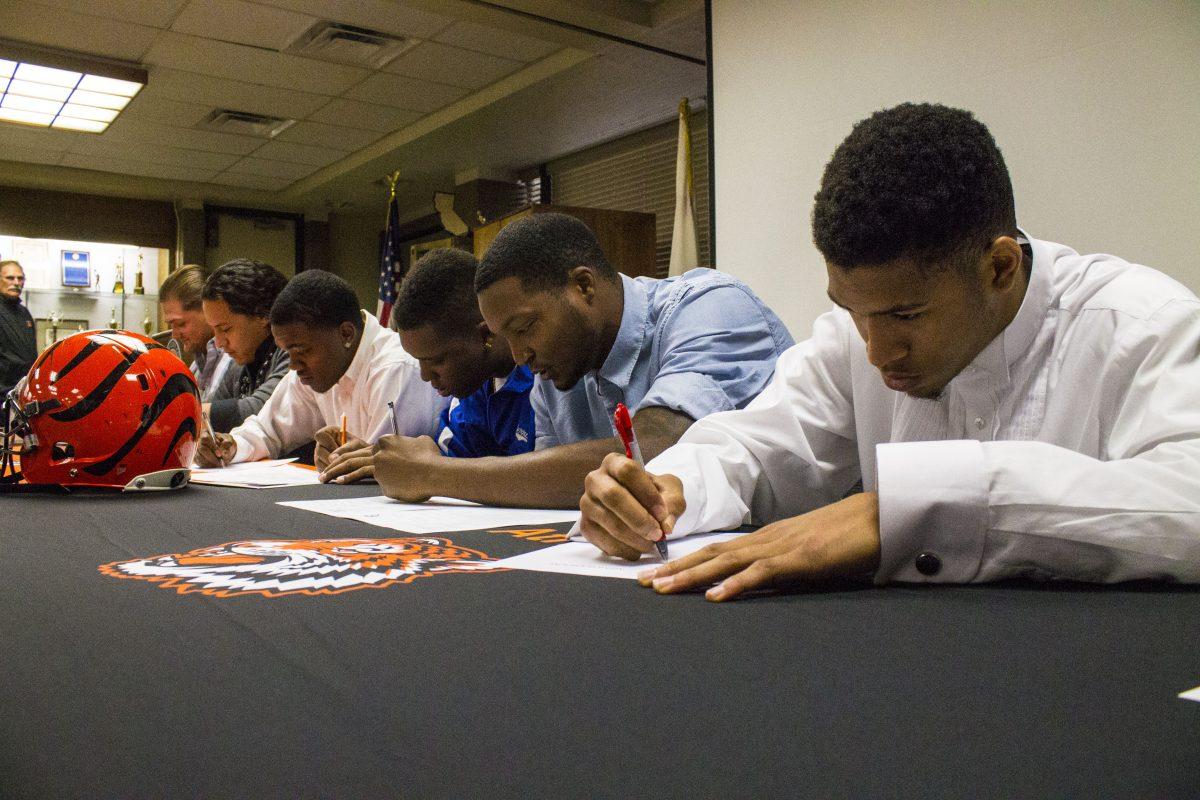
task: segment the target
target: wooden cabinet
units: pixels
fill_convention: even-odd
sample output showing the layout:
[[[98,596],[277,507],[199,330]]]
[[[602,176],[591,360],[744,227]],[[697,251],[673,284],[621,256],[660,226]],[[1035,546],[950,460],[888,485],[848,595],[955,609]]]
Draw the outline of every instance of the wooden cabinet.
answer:
[[[655,219],[654,214],[545,204],[530,206],[495,220],[475,230],[473,237],[474,256],[480,260],[502,228],[513,221],[535,214],[555,212],[571,215],[581,220],[594,232],[607,259],[618,271],[630,276],[657,276],[655,257]]]

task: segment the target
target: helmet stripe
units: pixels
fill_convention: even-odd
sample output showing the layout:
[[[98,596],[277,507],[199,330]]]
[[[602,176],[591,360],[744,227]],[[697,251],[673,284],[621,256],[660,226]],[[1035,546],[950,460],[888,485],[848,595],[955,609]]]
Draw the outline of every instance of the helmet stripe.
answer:
[[[51,345],[38,356],[33,366],[35,367],[41,364],[47,360],[55,350],[56,350],[68,340],[63,339],[57,341]]]
[[[98,408],[124,374],[129,370],[133,362],[122,360],[94,389],[79,402],[63,411],[51,414],[51,418],[60,421],[73,421],[83,418]]]
[[[166,464],[177,443],[181,440],[184,435],[190,434],[194,442],[197,437],[196,423],[193,417],[187,416],[180,424],[167,447],[163,456],[162,465]]]
[[[98,343],[93,340],[90,341],[60,370],[55,375],[54,382],[58,382],[86,359],[93,353],[101,347]]]
[[[129,439],[108,458],[84,468],[88,473],[99,476],[108,472],[130,452],[176,397],[189,393],[198,398],[195,383],[190,374],[176,373],[169,378],[151,405],[138,428]]]

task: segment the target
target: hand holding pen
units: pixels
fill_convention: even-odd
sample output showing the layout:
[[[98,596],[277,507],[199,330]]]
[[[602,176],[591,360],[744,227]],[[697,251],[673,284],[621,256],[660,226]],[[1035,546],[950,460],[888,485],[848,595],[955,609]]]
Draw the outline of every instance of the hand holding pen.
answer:
[[[614,427],[625,448],[626,456],[644,469],[645,464],[628,409],[623,403],[618,403],[614,415]],[[668,560],[668,549],[666,539],[666,531],[662,530],[659,538],[655,543],[656,550],[663,561]]]
[[[232,436],[226,433],[214,433],[209,419],[206,414],[202,414],[202,434],[200,438],[194,459],[197,464],[202,467],[226,467],[236,452],[237,445]]]

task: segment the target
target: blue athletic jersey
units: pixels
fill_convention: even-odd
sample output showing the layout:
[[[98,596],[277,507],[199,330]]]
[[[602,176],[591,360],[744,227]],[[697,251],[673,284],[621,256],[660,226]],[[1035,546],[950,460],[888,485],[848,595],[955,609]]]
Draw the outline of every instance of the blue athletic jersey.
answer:
[[[534,380],[530,368],[517,365],[497,391],[494,387],[494,381],[490,380],[468,397],[461,399],[455,398],[447,409],[441,412],[436,440],[442,452],[450,457],[471,457],[515,455],[532,451],[535,439],[534,416],[530,400],[530,393]]]

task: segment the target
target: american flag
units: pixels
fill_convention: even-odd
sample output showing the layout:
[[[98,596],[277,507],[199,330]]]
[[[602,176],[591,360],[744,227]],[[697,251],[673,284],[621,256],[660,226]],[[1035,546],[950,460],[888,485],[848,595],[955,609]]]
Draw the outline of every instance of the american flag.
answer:
[[[395,181],[393,180],[390,192],[387,223],[381,247],[379,285],[379,297],[376,315],[381,325],[386,327],[389,321],[391,310],[397,296],[397,287],[402,275],[400,231],[398,205],[395,195]]]

